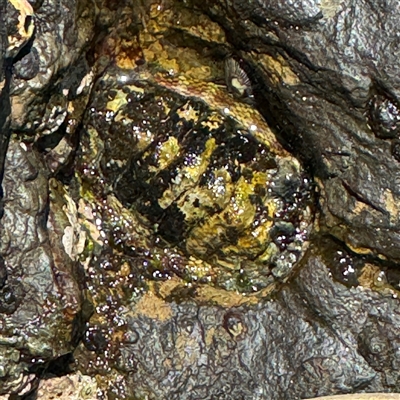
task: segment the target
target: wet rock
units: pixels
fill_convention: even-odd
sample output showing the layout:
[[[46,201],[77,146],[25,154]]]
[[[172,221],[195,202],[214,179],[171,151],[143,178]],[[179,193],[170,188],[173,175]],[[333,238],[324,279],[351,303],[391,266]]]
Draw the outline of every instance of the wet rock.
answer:
[[[273,299],[254,306],[242,306],[230,308],[183,303],[179,305],[160,302],[154,297],[147,297],[146,302],[136,304],[127,314],[127,332],[134,332],[135,340],[130,340],[128,334],[120,343],[120,350],[125,359],[133,358],[135,367],[120,397],[144,397],[159,399],[224,398],[228,399],[241,398],[279,399],[286,398],[298,399],[349,391],[355,388],[368,392],[386,390],[389,381],[394,389],[398,386],[396,370],[400,359],[398,338],[395,333],[400,323],[397,293],[391,289],[378,291],[360,286],[350,288],[334,280],[318,248],[312,248],[307,261],[296,278]],[[77,354],[78,360],[91,370],[101,371],[100,359],[88,361],[86,352],[82,347]],[[108,357],[108,365],[112,368],[112,358]]]
[[[71,89],[78,87],[71,79],[76,73],[80,83],[85,75],[85,71],[79,68],[93,34],[94,21],[96,17],[95,8],[91,8],[91,2],[80,2],[79,5],[70,0],[66,0],[56,5],[51,1],[44,1],[39,5],[35,4],[35,33],[34,38],[17,60],[14,69],[13,81],[10,89],[12,107],[11,124],[13,129],[31,136],[42,134],[49,135],[57,131],[66,120],[68,101]],[[70,69],[70,73],[65,73],[66,69]]]
[[[36,15],[26,1],[0,1],[0,14],[9,35],[0,30],[0,50],[7,69],[1,69],[0,162],[13,128],[4,177],[4,215],[0,222],[0,367],[1,393],[59,396],[66,393],[70,398],[229,399],[295,399],[359,391],[399,391],[398,289],[399,285],[398,172],[398,48],[394,33],[398,17],[397,2],[345,4],[336,2],[204,1],[121,2],[31,1]]]
[[[42,365],[56,357],[72,350],[69,343],[72,329],[72,318],[67,315],[76,313],[80,306],[79,293],[73,279],[73,273],[70,262],[68,273],[62,275],[69,267],[64,264],[60,269],[53,256],[56,246],[50,246],[49,234],[46,227],[48,210],[47,180],[43,170],[43,166],[34,150],[13,139],[8,149],[3,182],[4,198],[4,214],[0,224],[1,245],[0,249],[7,277],[0,292],[1,304],[0,308],[2,338],[0,348],[0,356],[2,360],[1,389],[3,393],[20,391],[25,385],[24,373],[29,367]]]
[[[39,71],[40,68],[39,63],[39,55],[37,50],[33,46],[30,51],[14,64],[14,68],[13,70],[15,78],[20,79],[29,80],[34,78]]]
[[[0,261],[0,288],[3,288],[5,283],[6,283],[7,279],[7,271],[4,260],[1,256]]]
[[[41,382],[38,388],[37,393],[38,398],[45,400],[50,400],[56,398],[61,399],[82,400],[80,399],[93,400],[97,399],[96,391],[97,386],[94,378],[77,373],[62,377],[49,377]]]

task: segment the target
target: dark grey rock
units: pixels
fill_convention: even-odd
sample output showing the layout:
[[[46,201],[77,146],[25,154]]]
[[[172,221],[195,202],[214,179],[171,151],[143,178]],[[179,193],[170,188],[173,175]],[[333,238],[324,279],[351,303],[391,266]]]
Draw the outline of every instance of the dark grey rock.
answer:
[[[275,299],[264,302],[255,307],[240,307],[230,310],[217,307],[172,304],[173,316],[164,322],[145,317],[132,318],[127,329],[139,337],[136,343],[122,344],[122,352],[127,359],[129,353],[135,361],[135,369],[131,379],[131,388],[136,397],[148,395],[150,399],[218,399],[298,399],[361,390],[369,392],[400,389],[397,371],[400,360],[398,331],[400,322],[397,297],[393,293],[381,294],[362,287],[349,288],[332,280],[330,273],[322,258],[312,250],[310,257],[297,278],[286,287]],[[226,314],[241,324],[242,334],[236,338],[229,334],[226,323]]]
[[[97,228],[85,209],[78,211],[81,187],[72,160],[80,154],[83,132],[73,135],[82,121],[92,84],[82,84],[99,56],[93,80],[101,76],[107,63],[115,65],[117,34],[102,42],[106,31],[129,15],[130,29],[122,35],[126,44],[145,26],[142,17],[148,3],[100,3],[68,1],[31,1],[35,8],[36,37],[8,52],[7,35],[15,31],[15,15],[4,13],[10,2],[0,0],[0,177],[10,135],[10,118],[14,133],[7,155],[4,179],[4,215],[0,223],[0,394],[29,392],[45,371],[60,375],[68,373],[73,352],[78,370],[99,378],[99,398],[292,400],[338,393],[400,391],[399,313],[400,209],[400,147],[398,109],[400,104],[399,45],[397,30],[400,13],[397,2],[337,1],[192,0],[184,3],[210,16],[227,34],[227,43],[187,40],[188,46],[201,43],[203,53],[210,52],[218,63],[229,57],[239,61],[252,100],[287,148],[301,160],[318,184],[318,227],[310,249],[298,269],[298,275],[272,297],[256,304],[231,307],[192,301],[190,289],[185,297],[156,298],[168,311],[162,318],[145,314],[138,299],[149,289],[141,271],[140,259],[120,298],[116,293],[117,278],[111,251],[101,253],[98,242],[85,243],[85,234]],[[381,286],[365,279],[368,264],[380,272]],[[291,191],[284,178],[275,190],[286,196]],[[83,159],[82,168],[94,181],[100,179]],[[87,134],[85,146],[96,151],[96,145]],[[175,41],[179,33],[172,27],[167,40]],[[71,100],[77,112],[67,120]],[[122,260],[137,257],[133,248]],[[86,260],[94,257],[97,269]],[[78,250],[82,241],[87,247]]]

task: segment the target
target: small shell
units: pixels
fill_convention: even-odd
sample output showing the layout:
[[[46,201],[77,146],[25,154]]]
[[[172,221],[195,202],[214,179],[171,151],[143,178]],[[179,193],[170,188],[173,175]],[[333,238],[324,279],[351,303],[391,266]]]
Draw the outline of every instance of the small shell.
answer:
[[[240,313],[233,311],[228,311],[225,315],[223,321],[223,326],[225,329],[234,340],[243,340],[247,332],[247,328]]]
[[[400,141],[398,140],[394,140],[391,145],[391,153],[394,159],[396,159],[396,161],[400,162]]]
[[[252,97],[252,92],[251,83],[245,71],[242,69],[237,61],[231,58],[225,60],[225,76],[226,84],[230,92],[240,97]]]
[[[400,111],[396,104],[392,100],[380,95],[375,95],[370,102],[370,120],[373,131],[378,138],[385,139],[398,138],[400,131]]]

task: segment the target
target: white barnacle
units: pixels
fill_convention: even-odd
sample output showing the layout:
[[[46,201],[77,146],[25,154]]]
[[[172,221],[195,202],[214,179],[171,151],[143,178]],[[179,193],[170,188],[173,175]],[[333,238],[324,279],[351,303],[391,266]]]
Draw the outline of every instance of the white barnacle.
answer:
[[[226,84],[228,88],[232,93],[241,97],[251,97],[252,93],[251,82],[245,71],[241,68],[238,62],[232,58],[225,59],[225,76]]]

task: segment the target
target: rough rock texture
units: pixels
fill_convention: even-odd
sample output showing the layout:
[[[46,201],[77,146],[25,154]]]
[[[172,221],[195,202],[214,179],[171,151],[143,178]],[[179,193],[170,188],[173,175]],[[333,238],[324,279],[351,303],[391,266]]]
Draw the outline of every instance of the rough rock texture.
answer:
[[[8,44],[4,53],[3,84],[1,99],[3,105],[0,112],[2,143],[0,159],[7,149],[4,177],[2,184],[4,209],[0,225],[1,247],[1,335],[0,356],[1,360],[0,393],[26,392],[32,389],[31,383],[35,381],[35,374],[28,371],[34,365],[39,369],[48,362],[72,351],[73,327],[74,316],[80,309],[81,293],[74,277],[75,260],[66,258],[64,248],[60,248],[64,233],[59,220],[63,215],[62,210],[58,210],[57,217],[53,219],[54,211],[49,193],[49,175],[45,167],[44,161],[32,139],[25,143],[21,141],[15,113],[22,112],[17,103],[29,107],[30,102],[26,85],[18,81],[16,70],[33,67],[30,61],[23,67],[19,67],[25,58],[34,53],[33,40],[33,10],[29,3],[22,1],[7,2],[7,11],[0,14],[6,22]],[[7,147],[10,136],[10,125],[15,134]],[[31,76],[32,86],[38,87]],[[54,53],[54,60],[61,58]],[[53,75],[49,74],[48,79],[54,79]],[[57,206],[62,207],[62,202],[58,202]],[[49,73],[47,64],[45,70]]]
[[[66,376],[58,377],[49,377],[49,379],[43,380],[41,381],[37,390],[37,398],[45,400],[62,399],[81,400],[79,399],[92,400],[97,400],[96,385],[95,378],[82,375],[79,372],[74,374],[70,374]]]
[[[278,1],[174,0],[132,2],[56,0],[0,0],[0,172],[5,157],[3,211],[0,227],[0,394],[34,398],[163,399],[298,399],[357,392],[400,392],[399,231],[399,56],[397,25],[400,16],[397,2]]]
[[[18,376],[33,362],[41,364],[68,352],[72,349],[70,342],[72,327],[72,318],[67,316],[70,307],[72,310],[78,306],[79,292],[72,281],[71,271],[63,277],[63,273],[68,268],[67,264],[62,266],[63,271],[58,270],[53,257],[57,247],[50,247],[49,235],[46,226],[48,208],[47,179],[40,170],[40,165],[33,151],[23,149],[20,144],[12,140],[8,149],[3,183],[5,204],[0,233],[1,237],[2,269],[1,300],[2,325],[1,356],[4,361],[2,377],[8,380],[12,376]],[[8,384],[2,384],[2,391],[9,391]]]
[[[128,326],[138,334],[135,342],[121,348],[122,355],[126,352],[134,356],[137,371],[131,386],[138,397],[148,394],[152,398],[182,398],[182,393],[187,393],[187,398],[242,398],[289,399],[306,398],[327,393],[352,391],[356,388],[371,391],[383,391],[390,381],[396,388],[397,380],[396,365],[399,361],[397,329],[399,323],[398,300],[390,291],[385,296],[360,287],[349,290],[334,284],[321,258],[311,256],[309,262],[302,270],[290,289],[284,290],[272,301],[251,308],[241,307],[230,309],[215,307],[179,306],[171,305],[171,317],[163,321],[157,321],[146,315],[131,321]],[[145,380],[148,382],[140,390],[137,385]],[[155,352],[157,364],[151,363]],[[314,284],[312,288],[308,288],[310,280]]]
[[[355,394],[347,395],[329,396],[319,397],[318,400],[392,400],[396,400],[400,398],[400,394],[388,394],[376,393],[373,393],[369,394]]]
[[[10,76],[6,74],[6,53],[8,45],[8,39],[6,26],[5,22],[6,18],[6,11],[7,1],[3,0],[0,3],[0,80],[0,152],[0,180],[3,174],[3,170],[6,151],[10,134],[9,127],[10,102],[9,95]],[[0,206],[0,211],[1,213],[2,206]]]

